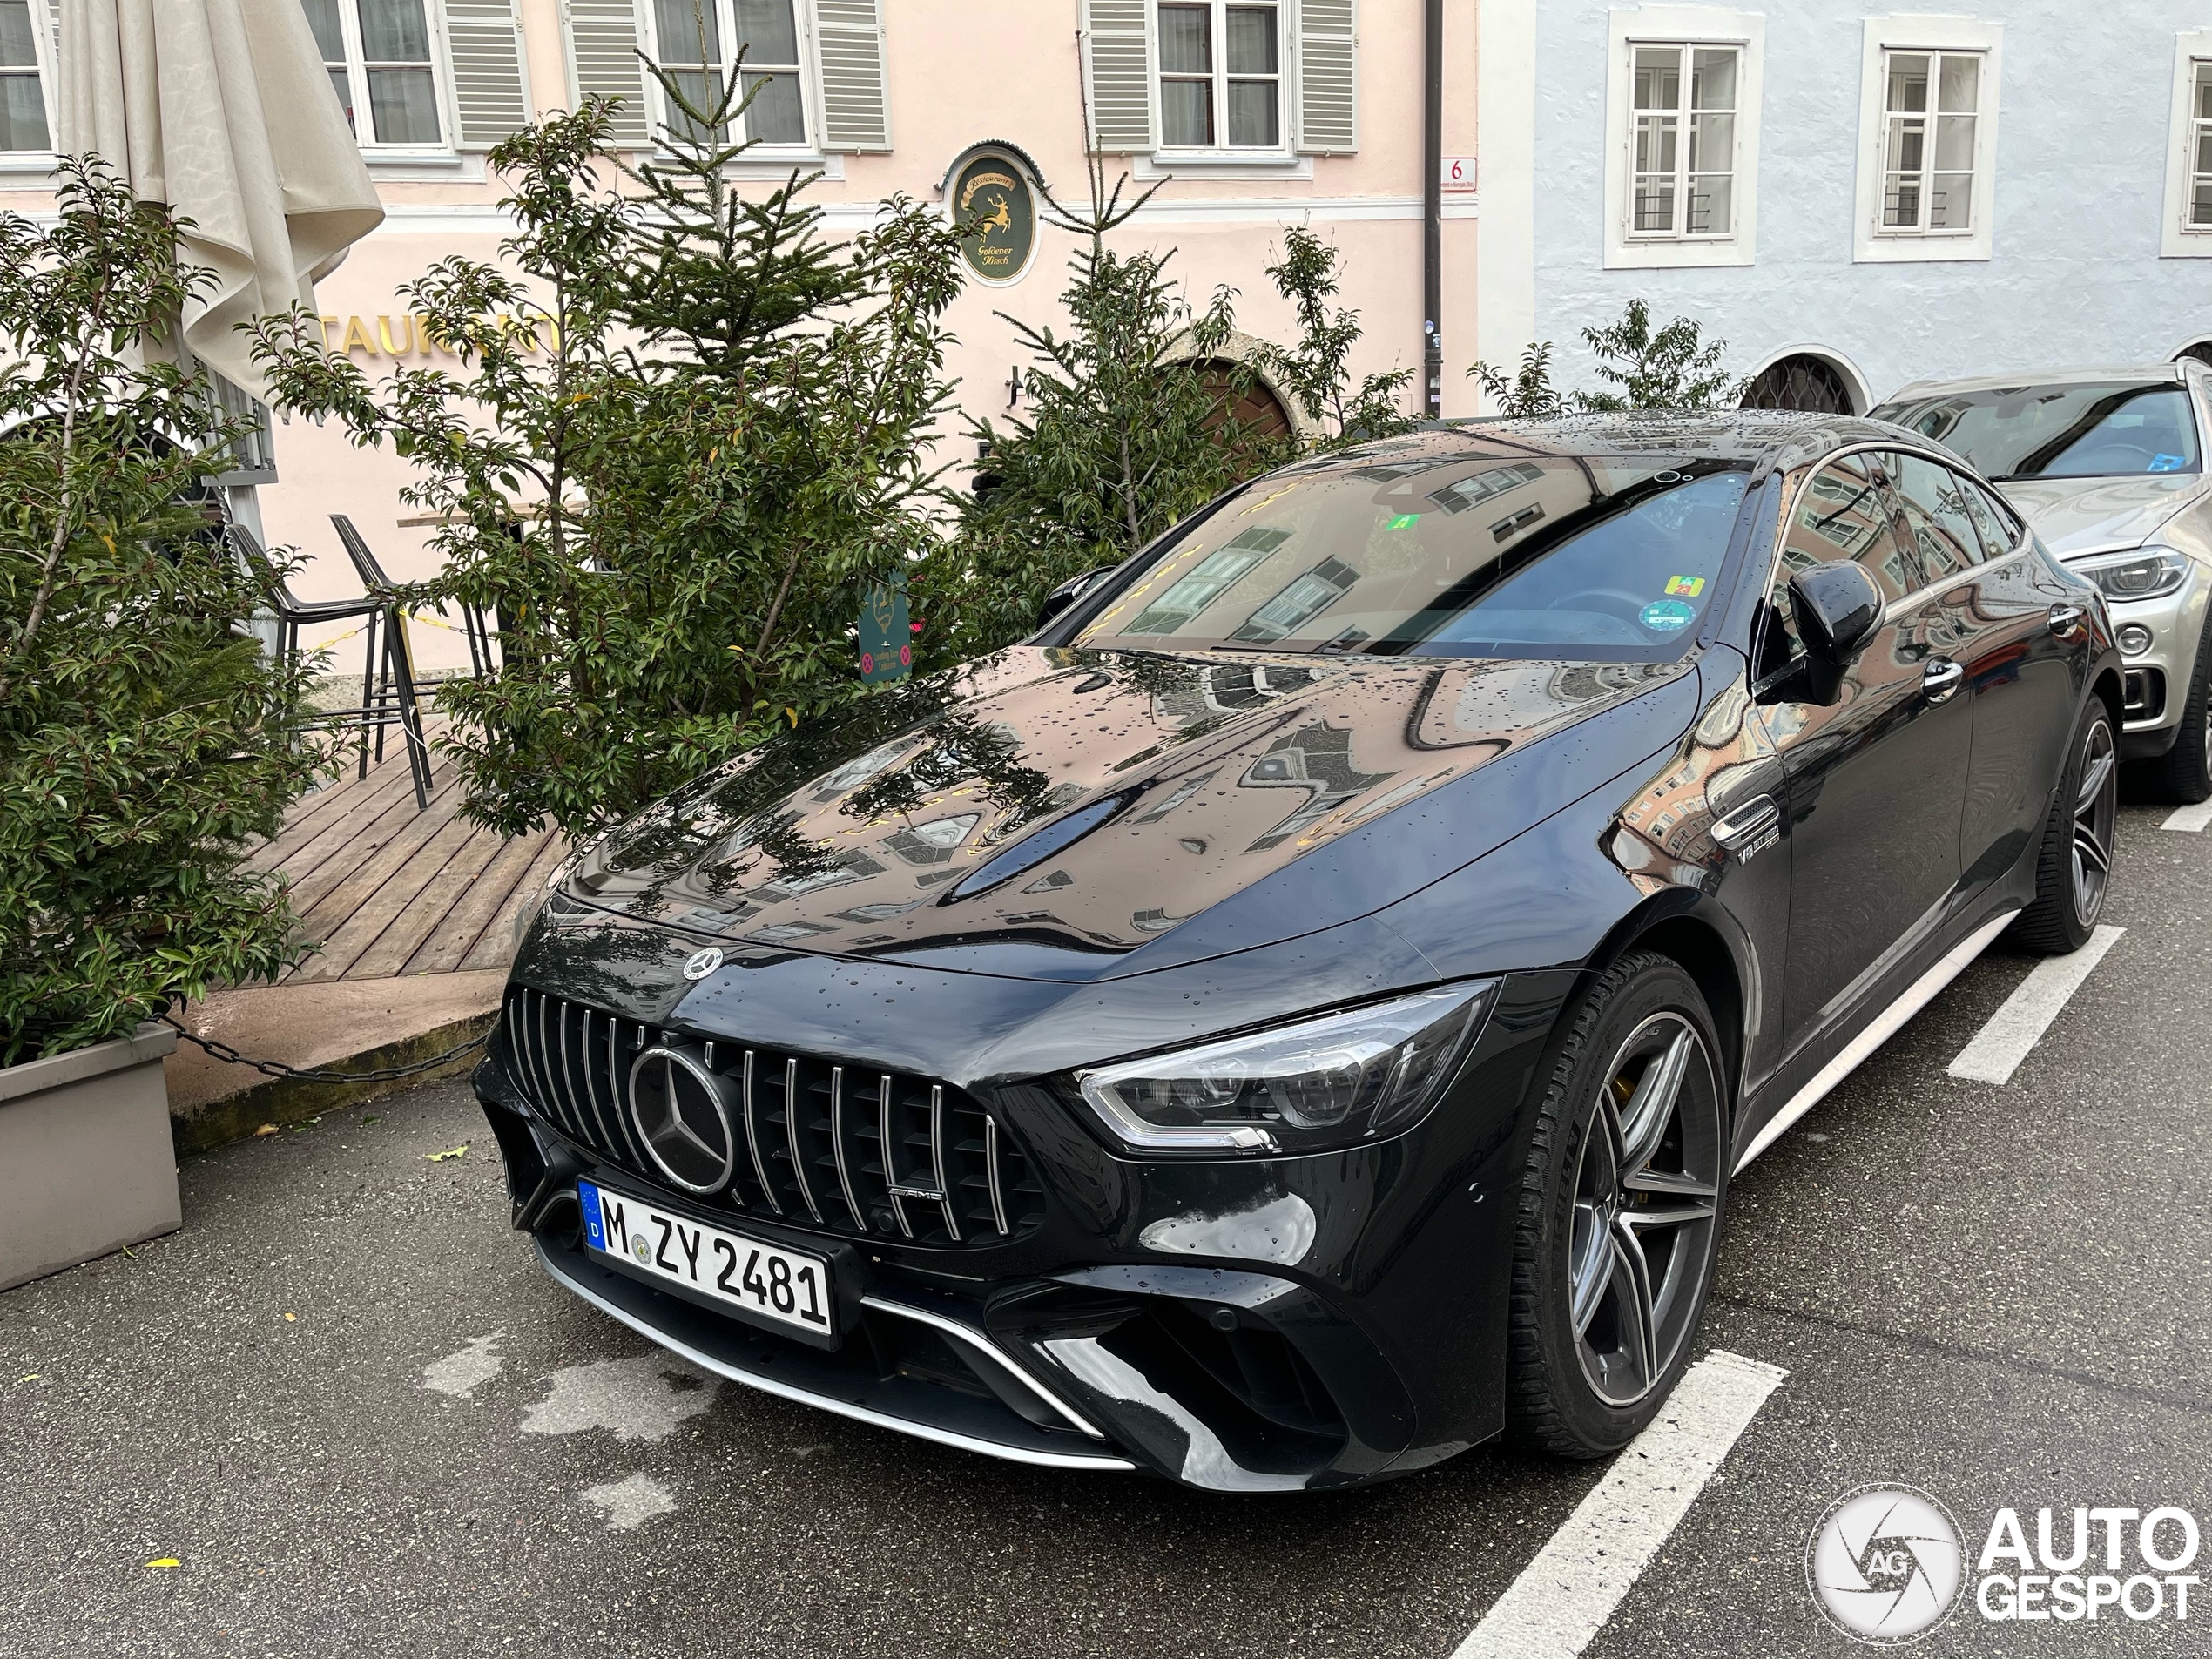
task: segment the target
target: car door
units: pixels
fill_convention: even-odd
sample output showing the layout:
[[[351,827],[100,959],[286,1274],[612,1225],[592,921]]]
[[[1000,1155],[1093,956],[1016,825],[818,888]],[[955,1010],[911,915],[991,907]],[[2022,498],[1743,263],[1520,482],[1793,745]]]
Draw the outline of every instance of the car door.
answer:
[[[1830,461],[1805,481],[1791,506],[1780,553],[1770,625],[1779,637],[1762,655],[1769,664],[1803,661],[1784,589],[1792,570],[1840,559],[1855,560],[1871,577],[1887,605],[1883,618],[1830,696],[1816,698],[1801,674],[1770,675],[1762,701],[1784,765],[1791,856],[1791,931],[1784,972],[1784,1017],[1793,1055],[1861,1022],[1855,1017],[1921,956],[1939,931],[1960,874],[1960,824],[1972,734],[1963,668],[1946,652],[1953,635],[1938,593],[1930,588],[1878,460],[1865,452]]]
[[[1961,834],[1966,885],[1979,888],[2011,869],[2040,833],[2073,720],[2075,678],[2074,663],[2087,637],[2080,613],[2035,553],[2032,541],[1976,482],[1929,458],[1904,455],[1889,457],[1907,518],[1926,564],[1957,558],[1959,571],[1941,601],[1953,636],[1950,651],[1966,667],[1972,700],[1972,746]]]

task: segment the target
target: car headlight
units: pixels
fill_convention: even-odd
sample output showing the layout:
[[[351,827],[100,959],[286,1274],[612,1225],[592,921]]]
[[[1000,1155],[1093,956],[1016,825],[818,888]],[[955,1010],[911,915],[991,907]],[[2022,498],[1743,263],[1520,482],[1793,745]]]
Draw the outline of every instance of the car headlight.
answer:
[[[2187,579],[2189,565],[2184,555],[2165,549],[2148,548],[2122,553],[2101,556],[2071,563],[2073,569],[2096,584],[2113,601],[2130,601],[2157,597],[2176,591]]]
[[[1143,1151],[1251,1153],[1314,1150],[1355,1143],[1407,1126],[1433,1102],[1491,997],[1495,981],[1457,985],[1184,1050],[1081,1071],[1076,1078],[1085,1098],[1120,1140]]]

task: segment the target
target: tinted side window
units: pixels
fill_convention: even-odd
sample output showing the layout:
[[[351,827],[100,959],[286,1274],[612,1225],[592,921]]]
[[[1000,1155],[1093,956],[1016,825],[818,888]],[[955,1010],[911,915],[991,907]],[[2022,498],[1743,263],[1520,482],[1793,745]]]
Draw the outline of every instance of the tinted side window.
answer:
[[[1884,457],[1900,498],[1905,523],[1925,583],[1939,583],[1979,563],[1983,556],[1981,539],[1967,506],[1965,482],[1948,468],[1919,455],[1892,452]]]
[[[1797,496],[1779,551],[1779,566],[1759,652],[1761,675],[1778,671],[1803,652],[1790,611],[1787,585],[1792,574],[1820,563],[1851,559],[1865,568],[1886,602],[1899,598],[1921,584],[1917,566],[1898,544],[1890,500],[1878,471],[1865,455],[1851,455],[1827,463],[1809,480]]]
[[[1959,480],[1966,507],[1982,542],[1985,559],[2000,559],[2008,556],[2018,543],[2019,536],[2011,519],[1986,489],[1970,480]]]

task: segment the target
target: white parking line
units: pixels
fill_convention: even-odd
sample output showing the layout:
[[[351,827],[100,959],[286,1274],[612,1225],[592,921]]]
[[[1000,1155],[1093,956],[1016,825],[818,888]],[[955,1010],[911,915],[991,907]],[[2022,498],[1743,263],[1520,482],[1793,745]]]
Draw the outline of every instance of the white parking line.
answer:
[[[2005,1085],[2073,995],[2124,931],[2121,927],[2100,925],[2084,947],[2068,955],[2049,957],[2041,961],[1952,1062],[1947,1073],[1955,1078]]]
[[[2161,822],[2161,828],[2164,830],[2196,833],[2212,826],[2212,799],[2195,805],[2180,807]]]
[[[1686,1372],[1659,1416],[1617,1457],[1610,1469],[1456,1649],[1452,1659],[1572,1659],[1584,1651],[1696,1498],[1786,1372],[1778,1368],[1716,1349]]]

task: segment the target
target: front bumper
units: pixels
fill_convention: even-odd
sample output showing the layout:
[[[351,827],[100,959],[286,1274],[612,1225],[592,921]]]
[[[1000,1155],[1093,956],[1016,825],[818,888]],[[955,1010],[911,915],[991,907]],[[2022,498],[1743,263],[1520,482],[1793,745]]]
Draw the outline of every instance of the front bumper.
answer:
[[[1447,1095],[1425,1123],[1393,1141],[1305,1157],[1141,1163],[1116,1154],[1048,1087],[979,1088],[1047,1188],[1042,1223],[1020,1237],[926,1247],[894,1238],[867,1238],[857,1251],[860,1314],[840,1349],[813,1349],[657,1288],[582,1251],[575,1190],[579,1175],[642,1185],[537,1109],[503,1032],[475,1076],[476,1089],[504,1155],[516,1225],[533,1233],[546,1270],[576,1294],[704,1367],[748,1386],[948,1446],[1047,1467],[1144,1471],[1211,1490],[1286,1490],[1352,1484],[1423,1467],[1495,1433],[1501,1426],[1514,1178],[1525,1150],[1521,1101],[1568,975],[1515,975]],[[738,1216],[646,1182],[658,1204],[818,1250],[828,1242],[819,1229],[748,1211]]]
[[[2212,601],[2212,576],[2192,560],[2189,578],[2175,593],[2150,600],[2108,602],[2115,636],[2131,624],[2151,630],[2152,645],[2141,654],[2123,657],[2122,755],[2128,759],[2155,758],[2168,752],[2175,740],[2207,622],[2208,601]]]

